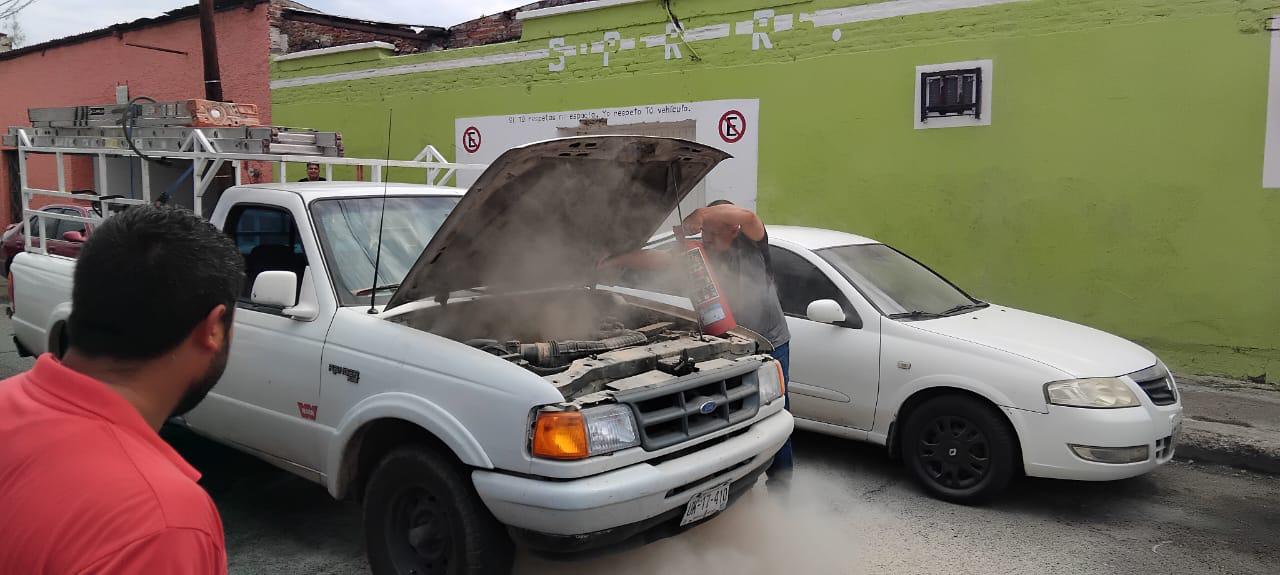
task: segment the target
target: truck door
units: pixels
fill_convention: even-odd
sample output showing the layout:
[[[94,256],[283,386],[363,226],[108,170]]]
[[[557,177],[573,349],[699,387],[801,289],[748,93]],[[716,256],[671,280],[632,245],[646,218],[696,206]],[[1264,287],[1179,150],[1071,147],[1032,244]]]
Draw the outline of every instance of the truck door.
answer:
[[[305,208],[300,198],[294,206],[239,204],[229,208],[223,229],[233,238],[246,262],[246,283],[236,310],[230,357],[226,372],[205,402],[188,416],[188,422],[194,429],[315,470],[322,469],[327,431],[316,420],[319,404],[321,356],[325,337],[336,309],[332,297],[320,297],[320,315],[309,322],[285,316],[284,308],[252,304],[249,298],[254,280],[261,272],[277,270],[295,272],[299,281],[299,292],[328,284],[318,279],[307,287],[302,280],[309,267],[323,267],[313,235],[299,227],[298,222],[307,222]]]

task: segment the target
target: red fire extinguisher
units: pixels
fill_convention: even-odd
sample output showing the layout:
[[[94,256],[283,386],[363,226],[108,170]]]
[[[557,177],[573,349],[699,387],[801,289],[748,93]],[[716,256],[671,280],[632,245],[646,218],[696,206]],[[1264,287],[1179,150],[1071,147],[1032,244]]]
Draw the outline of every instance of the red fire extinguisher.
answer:
[[[687,239],[682,225],[676,225],[673,229],[675,236],[684,248],[683,258],[685,267],[689,273],[689,291],[688,296],[692,303],[704,333],[715,336],[721,335],[737,326],[735,319],[719,285],[712,272],[705,251],[700,241]]]

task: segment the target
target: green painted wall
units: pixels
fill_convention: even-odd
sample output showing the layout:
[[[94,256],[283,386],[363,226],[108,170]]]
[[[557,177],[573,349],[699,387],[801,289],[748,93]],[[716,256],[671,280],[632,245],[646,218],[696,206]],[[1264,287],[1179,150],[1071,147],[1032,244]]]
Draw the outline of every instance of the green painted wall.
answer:
[[[393,154],[403,158],[430,142],[451,155],[455,117],[735,98],[760,99],[759,211],[767,222],[834,228],[876,237],[916,256],[979,297],[1095,326],[1149,345],[1178,371],[1280,377],[1280,191],[1261,188],[1270,38],[1261,29],[1269,3],[1244,0],[1032,0],[1021,3],[844,25],[839,43],[828,29],[797,21],[795,30],[771,35],[774,50],[751,52],[749,36],[694,43],[701,60],[663,61],[660,47],[618,53],[604,69],[597,54],[570,58],[565,72],[548,73],[548,59],[272,90],[275,122],[343,131],[349,155],[382,156],[388,107],[394,109]],[[352,58],[311,58],[278,63],[272,75],[278,79],[545,48],[550,36],[584,30],[567,43],[598,41],[602,30],[636,21],[623,37],[661,33],[661,13],[656,2],[530,21],[525,41],[498,46],[351,62]],[[987,127],[915,130],[912,123],[915,66],[973,59],[994,59],[993,125]],[[689,28],[751,18],[727,0],[672,3]],[[860,3],[833,0],[817,2],[749,2],[751,9],[771,4],[784,14]]]

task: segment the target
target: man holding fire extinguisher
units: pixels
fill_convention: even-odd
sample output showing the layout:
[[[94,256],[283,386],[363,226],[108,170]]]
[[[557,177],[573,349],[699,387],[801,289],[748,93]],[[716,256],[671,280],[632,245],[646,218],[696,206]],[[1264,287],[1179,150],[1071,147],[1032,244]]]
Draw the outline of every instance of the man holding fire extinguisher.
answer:
[[[726,200],[719,200],[696,210],[683,220],[683,233],[690,235],[699,234],[715,279],[736,323],[767,338],[774,348],[771,355],[781,363],[785,379],[789,379],[789,345],[790,337],[773,278],[766,227],[754,212],[737,206]],[[669,251],[647,250],[610,257],[601,262],[600,267],[651,270],[669,268],[677,261]],[[776,455],[768,472],[770,480],[788,481],[793,467],[792,444],[790,438]],[[789,396],[785,403],[789,410]]]

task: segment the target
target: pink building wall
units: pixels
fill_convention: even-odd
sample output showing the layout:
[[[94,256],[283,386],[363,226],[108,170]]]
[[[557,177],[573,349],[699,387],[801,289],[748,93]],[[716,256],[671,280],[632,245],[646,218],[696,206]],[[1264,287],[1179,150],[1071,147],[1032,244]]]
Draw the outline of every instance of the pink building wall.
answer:
[[[9,59],[0,59],[0,130],[29,124],[26,110],[31,107],[55,107],[116,102],[116,85],[128,85],[130,97],[146,95],[161,101],[204,97],[202,58],[198,18],[193,15],[182,19],[20,55]],[[237,102],[258,104],[262,122],[270,123],[268,4],[264,2],[218,10],[215,20],[224,99]],[[52,156],[32,155],[28,167],[31,186],[56,189],[56,171]],[[86,157],[66,161],[67,184],[72,190],[93,188],[92,162]],[[11,200],[9,175],[0,161],[0,228],[11,222]],[[136,45],[186,52],[182,54],[143,48]],[[263,173],[261,178],[265,181],[271,174]]]

